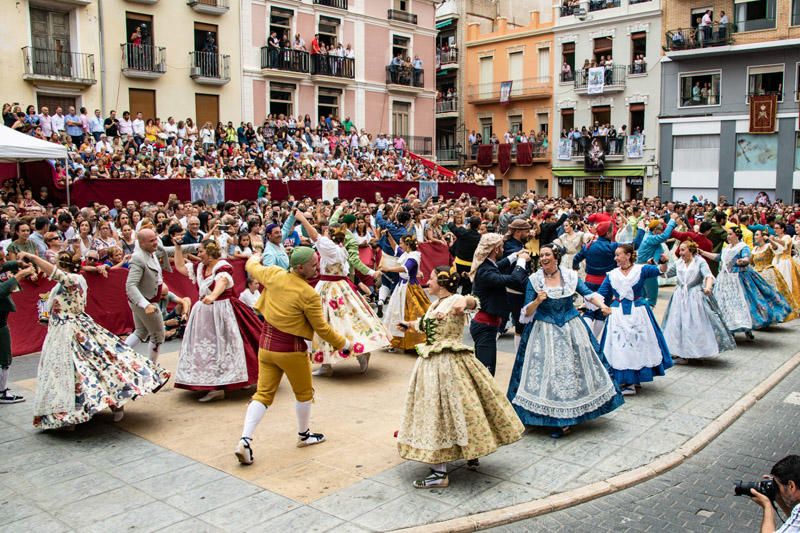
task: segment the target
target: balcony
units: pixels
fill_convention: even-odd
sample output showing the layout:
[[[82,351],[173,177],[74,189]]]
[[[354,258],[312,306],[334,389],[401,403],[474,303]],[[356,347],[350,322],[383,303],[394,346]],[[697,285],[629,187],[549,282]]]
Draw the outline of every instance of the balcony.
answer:
[[[775,95],[778,102],[783,102],[784,96],[783,91],[777,90],[759,90],[748,92],[747,97],[748,104],[750,97],[754,96]]]
[[[618,8],[621,4],[621,0],[589,0],[589,11],[593,12],[613,8]]]
[[[155,79],[163,75],[166,71],[166,57],[165,48],[148,45],[139,45],[131,43],[121,44],[122,56],[122,71],[125,76],[130,78],[149,79]]]
[[[458,47],[450,47],[445,51],[438,49],[436,53],[436,70],[444,68],[458,68]]]
[[[626,155],[626,148],[628,136],[623,135],[610,139],[606,136],[583,137],[579,140],[571,140],[570,158],[573,160],[582,160],[591,146],[593,140],[598,139],[605,148],[605,161],[621,161],[625,159]],[[645,143],[645,136],[641,135],[634,135],[633,139],[639,138],[640,142],[640,147],[644,147]]]
[[[208,52],[196,51],[189,53],[190,59],[190,77],[200,84],[221,86],[230,82],[230,56]]]
[[[572,70],[569,72],[561,72],[560,75],[560,81],[561,83],[565,83],[574,82],[574,73]]]
[[[559,17],[565,17],[575,15],[583,11],[579,4],[576,2],[572,3],[566,3],[562,4],[559,8]]]
[[[437,163],[441,164],[446,163],[452,164],[456,164],[460,161],[461,149],[459,148],[437,148],[436,153],[436,159]]]
[[[58,82],[78,86],[87,87],[96,84],[94,59],[94,55],[30,47],[24,47],[22,50],[25,67],[23,79],[30,81]]]
[[[549,149],[540,142],[538,141],[531,143],[532,158],[534,163],[550,162],[551,156]],[[471,146],[468,154],[466,154],[466,159],[468,163],[474,164],[477,160],[478,149],[480,145],[476,144]],[[516,165],[517,164],[517,144],[512,144],[511,151],[511,162]],[[498,150],[499,144],[493,144],[493,163],[497,164]]]
[[[87,6],[91,4],[93,0],[61,0],[61,4],[66,4],[78,6]]]
[[[425,156],[431,156],[434,154],[433,149],[433,138],[431,137],[422,136],[400,135],[405,141],[406,145],[406,149],[418,155]]]
[[[386,79],[387,89],[391,91],[417,94],[423,91],[424,85],[424,69],[407,68],[399,65],[397,66],[390,65],[386,67]]]
[[[310,54],[304,50],[281,49],[265,46],[261,48],[261,63],[262,75],[268,76],[272,75],[276,75],[298,79],[306,78],[310,71]]]
[[[776,19],[772,18],[764,18],[762,19],[743,20],[745,21],[738,20],[735,25],[734,32],[745,32],[772,29],[776,29]]]
[[[574,87],[577,94],[605,94],[624,91],[626,86],[626,74],[629,68],[624,65],[615,65],[610,68],[605,70],[604,83],[596,93],[593,86],[591,93],[589,91],[589,83],[590,73],[580,69],[575,75]]]
[[[647,75],[647,66],[646,62],[642,61],[642,62],[629,65],[628,74],[632,76]]]
[[[387,19],[390,21],[395,21],[410,24],[417,25],[417,15],[409,12],[393,9],[388,9]]]
[[[187,3],[195,12],[212,15],[222,15],[229,11],[229,0],[189,0]]]
[[[314,78],[326,81],[328,83],[351,84],[355,77],[355,63],[353,58],[340,57],[327,55],[313,54],[310,58],[311,73]]]
[[[454,117],[458,115],[458,97],[452,97],[448,99],[443,99],[436,102],[435,112],[436,114],[436,118],[443,118]]]
[[[548,76],[544,77],[526,78],[519,80],[509,80],[512,82],[509,99],[514,100],[548,98],[552,96],[552,78]],[[495,103],[500,102],[501,96],[501,87],[503,82],[482,84],[470,86],[468,94],[468,99],[469,103],[482,104]]]
[[[736,31],[735,26],[729,24],[721,26],[717,23],[711,26],[707,26],[702,28],[683,28],[666,31],[666,42],[665,47],[667,51],[675,51],[690,50],[702,48],[729,45],[733,43],[733,37],[732,33]]]
[[[314,0],[314,4],[329,7],[345,10],[349,9],[348,8],[348,0]]]

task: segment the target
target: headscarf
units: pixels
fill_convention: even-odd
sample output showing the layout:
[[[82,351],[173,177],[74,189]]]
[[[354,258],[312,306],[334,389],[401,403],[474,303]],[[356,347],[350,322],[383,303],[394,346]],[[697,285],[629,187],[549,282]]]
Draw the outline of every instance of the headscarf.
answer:
[[[472,266],[469,273],[470,279],[474,280],[475,274],[480,265],[485,261],[489,254],[503,242],[503,238],[500,234],[494,233],[484,233],[481,237],[473,257]]]

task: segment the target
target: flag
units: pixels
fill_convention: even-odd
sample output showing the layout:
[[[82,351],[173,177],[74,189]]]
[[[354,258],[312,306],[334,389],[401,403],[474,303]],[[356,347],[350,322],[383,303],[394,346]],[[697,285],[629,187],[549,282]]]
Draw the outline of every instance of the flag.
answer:
[[[750,95],[750,114],[749,133],[773,133],[775,130],[777,106],[777,94],[771,94],[769,95]]]

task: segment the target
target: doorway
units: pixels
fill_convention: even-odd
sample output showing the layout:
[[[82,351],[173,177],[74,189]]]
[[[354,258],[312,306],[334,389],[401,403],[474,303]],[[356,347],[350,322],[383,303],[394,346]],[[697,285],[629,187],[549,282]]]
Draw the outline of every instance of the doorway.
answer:
[[[613,198],[614,194],[613,180],[601,179],[587,179],[584,183],[584,191],[586,196],[591,196],[604,199]]]
[[[147,121],[150,118],[156,118],[156,93],[154,90],[140,89],[135,89],[131,88],[129,91],[129,108],[131,115],[135,117],[138,112],[142,113],[143,120]]]
[[[34,74],[69,77],[71,70],[71,63],[69,25],[69,14],[65,12],[52,11],[36,8],[30,8],[31,19],[32,55],[32,66]]]
[[[210,122],[215,127],[219,121],[219,95],[203,94],[199,93],[195,95],[196,123],[203,126],[206,122]]]

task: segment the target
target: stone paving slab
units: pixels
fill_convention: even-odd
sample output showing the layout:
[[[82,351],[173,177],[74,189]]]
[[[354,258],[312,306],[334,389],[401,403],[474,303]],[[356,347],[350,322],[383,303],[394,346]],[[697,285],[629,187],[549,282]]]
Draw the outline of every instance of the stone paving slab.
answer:
[[[755,342],[742,341],[737,350],[712,361],[673,368],[609,415],[577,427],[569,437],[553,441],[546,430],[531,428],[521,440],[484,459],[478,472],[469,471],[459,462],[453,464],[449,489],[415,491],[410,482],[426,474],[427,466],[399,460],[391,433],[396,429],[413,357],[396,354],[378,355],[366,377],[347,369],[333,379],[317,380],[318,399],[314,412],[314,425],[329,434],[328,444],[300,450],[293,446],[294,424],[293,402],[286,383],[259,429],[256,442],[256,468],[240,468],[230,452],[240,428],[248,393],[209,405],[198,404],[192,393],[171,389],[132,403],[122,424],[114,425],[107,413],[71,432],[36,433],[31,426],[32,393],[23,404],[0,406],[0,441],[5,451],[0,470],[0,531],[73,531],[122,529],[172,531],[382,531],[431,523],[526,502],[593,483],[650,462],[684,443],[792,356],[800,345],[800,322],[757,333]],[[36,355],[16,358],[13,369],[14,386],[35,389]],[[513,359],[511,339],[500,341],[498,382],[505,388]],[[167,368],[174,368],[175,354],[164,356]]]

